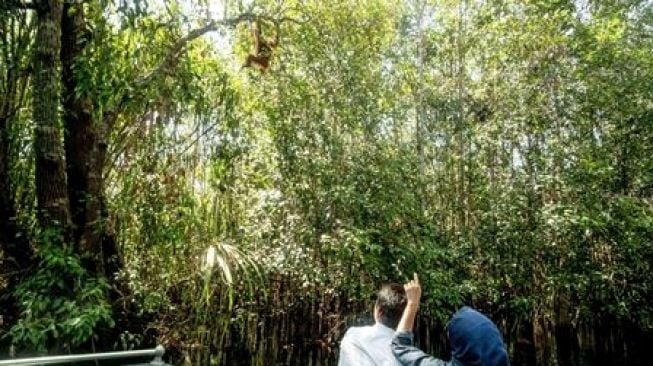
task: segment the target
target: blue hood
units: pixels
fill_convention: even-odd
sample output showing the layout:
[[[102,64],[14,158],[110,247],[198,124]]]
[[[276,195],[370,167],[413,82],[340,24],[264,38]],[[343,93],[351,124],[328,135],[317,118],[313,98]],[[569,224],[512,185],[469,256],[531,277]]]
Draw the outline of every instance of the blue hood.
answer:
[[[455,313],[448,325],[448,335],[452,351],[452,357],[457,361],[465,366],[510,366],[506,349],[499,331],[495,324],[488,317],[469,307],[465,306]]]

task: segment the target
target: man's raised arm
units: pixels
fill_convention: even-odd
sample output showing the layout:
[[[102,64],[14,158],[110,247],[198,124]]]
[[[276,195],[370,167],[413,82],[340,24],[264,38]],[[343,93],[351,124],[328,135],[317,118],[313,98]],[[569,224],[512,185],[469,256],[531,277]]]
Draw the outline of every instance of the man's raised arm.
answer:
[[[446,366],[447,363],[431,356],[422,351],[413,345],[413,336],[412,332],[417,312],[419,308],[421,295],[421,288],[417,274],[415,272],[414,279],[404,285],[407,300],[407,304],[399,324],[391,345],[394,355],[401,364],[405,366]]]
[[[412,332],[416,315],[418,311],[421,297],[421,289],[418,276],[415,272],[414,275],[414,279],[405,284],[404,287],[406,294],[407,303],[401,319],[397,328],[398,332],[405,331]]]

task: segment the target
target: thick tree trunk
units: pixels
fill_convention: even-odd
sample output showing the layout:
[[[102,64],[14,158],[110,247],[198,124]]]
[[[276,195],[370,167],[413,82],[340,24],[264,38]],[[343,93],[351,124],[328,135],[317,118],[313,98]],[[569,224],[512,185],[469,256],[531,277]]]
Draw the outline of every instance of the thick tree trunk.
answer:
[[[74,63],[81,56],[88,41],[85,37],[84,28],[84,15],[82,9],[72,9],[70,7],[82,5],[66,3],[64,7],[62,22],[62,45],[61,52],[63,87],[64,123],[66,133],[64,142],[67,166],[68,188],[73,226],[73,237],[78,251],[87,262],[91,270],[99,274],[104,274],[103,252],[101,242],[103,231],[101,212],[102,193],[102,162],[99,158],[99,148],[98,123],[93,118],[93,104],[88,94],[79,95],[75,91],[78,84],[74,71]]]
[[[87,38],[84,14],[81,9],[69,11],[72,6],[80,6],[73,4],[65,4],[62,22],[62,46],[61,53],[63,86],[64,122],[66,132],[64,140],[67,166],[68,188],[74,229],[73,234],[77,251],[82,257],[87,268],[99,276],[106,276],[112,283],[116,272],[122,268],[122,257],[113,233],[106,224],[108,213],[105,206],[103,175],[107,149],[107,135],[108,125],[113,122],[117,115],[113,114],[96,118],[93,112],[94,106],[90,95],[76,93],[79,82],[74,72],[74,65],[83,54],[87,43],[93,41]]]
[[[37,13],[37,30],[34,48],[33,61],[34,83],[33,110],[33,119],[35,124],[34,145],[36,164],[36,188],[38,208],[38,218],[43,230],[48,230],[54,229],[66,234],[71,221],[70,217],[68,193],[66,186],[66,180],[59,117],[60,104],[59,69],[58,64],[61,41],[61,20],[63,5],[62,0],[43,0],[39,5]]]

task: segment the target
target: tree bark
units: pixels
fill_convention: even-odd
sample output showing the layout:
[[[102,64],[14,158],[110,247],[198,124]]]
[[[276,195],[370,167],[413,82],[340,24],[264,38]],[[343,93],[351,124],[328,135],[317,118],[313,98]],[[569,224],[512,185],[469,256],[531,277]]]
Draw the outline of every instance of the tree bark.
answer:
[[[101,238],[103,231],[100,205],[103,193],[102,184],[102,162],[99,158],[98,124],[103,122],[93,120],[93,104],[88,93],[75,93],[79,84],[74,71],[74,64],[83,53],[88,40],[84,31],[85,21],[82,9],[71,9],[82,5],[67,3],[63,7],[61,40],[62,44],[60,57],[62,62],[63,100],[64,111],[63,116],[65,130],[64,143],[66,158],[66,169],[68,181],[68,190],[73,228],[73,238],[77,251],[88,264],[89,269],[99,274],[104,274],[103,256]]]
[[[35,126],[34,139],[34,147],[36,162],[36,187],[38,210],[38,219],[43,230],[55,230],[66,236],[71,221],[65,171],[59,118],[60,102],[60,89],[59,56],[61,44],[61,19],[63,7],[63,0],[43,0],[39,5],[37,13],[37,29],[34,47],[33,62],[34,77],[33,118]]]

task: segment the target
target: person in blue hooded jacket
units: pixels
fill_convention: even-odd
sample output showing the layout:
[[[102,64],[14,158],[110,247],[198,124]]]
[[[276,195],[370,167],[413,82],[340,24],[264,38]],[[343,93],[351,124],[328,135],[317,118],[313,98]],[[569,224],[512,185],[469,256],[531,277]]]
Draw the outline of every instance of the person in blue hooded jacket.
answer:
[[[391,345],[394,355],[403,366],[510,366],[507,352],[501,334],[495,324],[483,314],[467,306],[463,307],[454,314],[447,327],[448,337],[452,351],[452,357],[450,361],[445,361],[432,357],[413,345],[413,336],[412,331],[416,314],[419,308],[421,289],[418,277],[414,273],[414,279],[405,285],[407,303]]]

